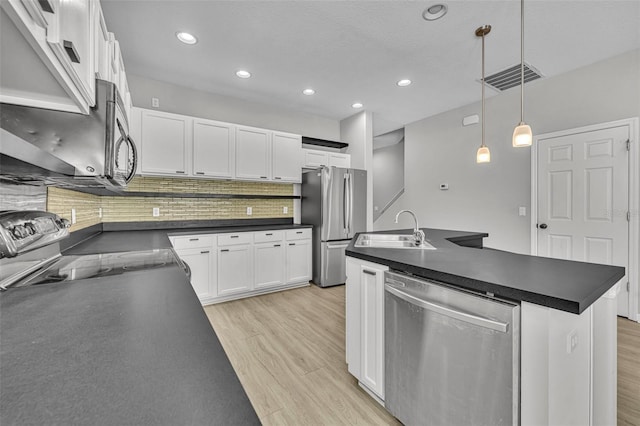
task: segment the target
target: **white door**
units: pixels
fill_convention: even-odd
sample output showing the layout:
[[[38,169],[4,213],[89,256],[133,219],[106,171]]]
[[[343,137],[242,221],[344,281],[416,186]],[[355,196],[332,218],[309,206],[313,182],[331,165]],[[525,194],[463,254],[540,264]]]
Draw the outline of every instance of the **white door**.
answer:
[[[193,124],[193,174],[199,176],[207,176],[229,178],[234,178],[235,146],[235,130],[232,125],[208,120],[194,119]]]
[[[301,174],[303,158],[302,157],[301,136],[282,133],[273,133],[272,142],[272,176],[274,181],[292,182],[301,183]]]
[[[269,242],[254,245],[254,262],[255,288],[264,288],[277,286],[284,284],[284,248],[281,242]]]
[[[629,158],[627,146],[631,131],[627,125],[546,138],[538,138],[537,165],[538,210],[537,215],[537,254],[541,256],[621,266],[629,269],[629,223],[626,215],[629,210]],[[629,316],[629,293],[624,285],[618,296],[618,315]]]

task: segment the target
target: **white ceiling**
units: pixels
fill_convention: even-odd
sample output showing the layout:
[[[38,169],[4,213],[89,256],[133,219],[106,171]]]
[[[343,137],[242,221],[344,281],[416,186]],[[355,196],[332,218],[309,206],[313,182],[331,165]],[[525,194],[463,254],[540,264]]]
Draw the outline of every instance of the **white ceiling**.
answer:
[[[257,102],[276,105],[341,120],[355,113],[350,104],[358,100],[383,121],[403,125],[480,99],[481,40],[474,35],[475,29],[485,23],[494,27],[486,39],[486,75],[519,63],[520,1],[445,0],[450,11],[443,19],[431,22],[423,20],[421,11],[439,1],[241,1],[102,0],[106,24],[120,42],[127,72],[201,90]],[[602,0],[561,1],[525,0],[525,60],[549,77],[640,47],[640,1]],[[176,31],[189,31],[200,41],[194,46],[183,45],[175,37]],[[239,68],[249,70],[253,77],[244,81],[234,75]],[[395,84],[401,77],[414,80],[412,85],[402,88]],[[308,86],[316,90],[315,96],[305,96],[300,92]]]

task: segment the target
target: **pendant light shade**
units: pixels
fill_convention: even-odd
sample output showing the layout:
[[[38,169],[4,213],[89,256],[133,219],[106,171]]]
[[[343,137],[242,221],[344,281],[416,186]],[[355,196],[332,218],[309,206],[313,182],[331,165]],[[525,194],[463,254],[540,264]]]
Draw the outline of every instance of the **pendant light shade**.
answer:
[[[525,85],[524,76],[524,0],[521,0],[521,116],[519,125],[514,130],[512,140],[513,147],[522,147],[531,146],[533,139],[531,127],[524,122],[524,83]]]
[[[488,147],[484,146],[482,146],[478,149],[476,159],[477,164],[478,163],[489,163],[491,158],[490,152]]]
[[[533,137],[531,127],[523,122],[522,122],[514,129],[512,141],[513,147],[520,147],[531,146]]]
[[[484,43],[485,37],[491,30],[491,25],[487,25],[478,28],[475,32],[476,37],[482,37],[482,77],[481,81],[482,87],[482,138],[481,145],[476,154],[476,163],[489,163],[491,158],[489,148],[485,144],[485,45]]]

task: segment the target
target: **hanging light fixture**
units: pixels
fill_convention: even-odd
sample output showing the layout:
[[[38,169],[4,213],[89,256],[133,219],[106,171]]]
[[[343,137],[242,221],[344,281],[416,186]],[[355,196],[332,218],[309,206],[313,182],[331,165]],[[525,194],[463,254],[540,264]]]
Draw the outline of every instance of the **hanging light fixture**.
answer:
[[[512,142],[513,147],[524,147],[532,145],[532,132],[531,127],[524,122],[524,44],[524,0],[521,0],[521,114],[520,123],[515,128],[513,133]]]
[[[479,28],[475,32],[476,37],[482,37],[482,77],[481,81],[482,87],[482,142],[480,147],[477,152],[476,161],[478,163],[486,163],[490,162],[490,153],[489,149],[485,144],[485,45],[484,43],[485,37],[491,30],[491,25],[486,25]]]

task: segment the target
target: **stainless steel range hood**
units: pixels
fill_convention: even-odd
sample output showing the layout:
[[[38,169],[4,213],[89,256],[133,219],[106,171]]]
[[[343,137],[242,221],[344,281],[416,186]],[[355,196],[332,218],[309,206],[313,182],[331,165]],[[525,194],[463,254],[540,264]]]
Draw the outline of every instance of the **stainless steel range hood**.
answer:
[[[34,182],[63,186],[90,187],[124,187],[135,171],[136,154],[134,145],[128,136],[128,125],[121,100],[114,85],[108,81],[96,80],[96,104],[88,115],[1,103],[0,106],[0,178],[20,182]]]

